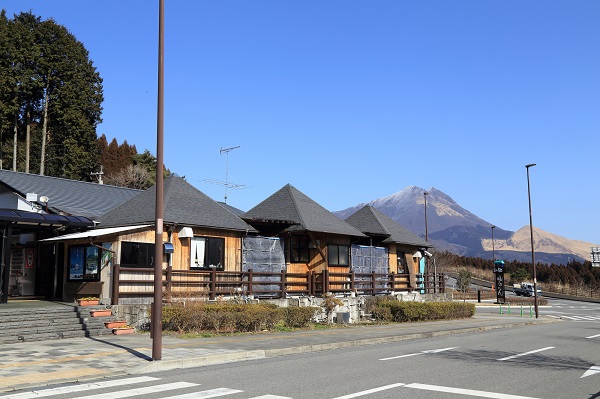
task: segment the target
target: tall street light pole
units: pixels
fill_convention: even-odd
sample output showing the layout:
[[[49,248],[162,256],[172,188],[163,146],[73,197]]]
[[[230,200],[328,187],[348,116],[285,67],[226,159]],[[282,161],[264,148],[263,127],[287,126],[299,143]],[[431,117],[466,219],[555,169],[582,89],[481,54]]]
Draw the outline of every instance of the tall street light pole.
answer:
[[[425,219],[425,239],[428,243],[428,232],[427,213],[427,197],[428,193],[426,192],[423,193],[424,197],[424,201]]]
[[[492,241],[492,253],[493,261],[495,261],[495,257],[494,242],[494,230],[496,227],[494,224],[492,227],[491,225]]]
[[[161,360],[162,356],[162,270],[163,248],[163,193],[164,189],[163,174],[163,165],[164,107],[164,0],[159,0],[159,28],[158,63],[158,94],[157,117],[157,156],[156,173],[155,234],[154,273],[154,296],[151,322],[152,338],[152,360]]]
[[[428,243],[428,233],[427,212],[427,197],[428,193],[424,191],[423,196],[424,194],[424,199],[425,221],[425,239]],[[429,272],[428,265],[428,257],[425,257],[425,274],[424,278],[425,286],[425,293],[428,293],[428,270]]]
[[[534,301],[535,315],[537,319],[539,317],[538,308],[538,302],[537,279],[536,266],[535,262],[534,247],[533,233],[532,214],[531,197],[530,193],[530,189],[529,168],[537,165],[535,164],[528,164],[525,165],[527,173],[528,196],[529,206],[530,235],[531,245],[531,250],[533,269],[534,291]]]

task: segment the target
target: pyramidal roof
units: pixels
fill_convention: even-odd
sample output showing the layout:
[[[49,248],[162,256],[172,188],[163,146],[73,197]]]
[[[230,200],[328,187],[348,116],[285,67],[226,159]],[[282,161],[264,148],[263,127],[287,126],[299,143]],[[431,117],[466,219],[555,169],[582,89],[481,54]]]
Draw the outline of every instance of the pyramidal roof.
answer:
[[[388,236],[383,242],[392,243],[408,244],[423,247],[432,247],[432,245],[414,233],[405,228],[372,206],[368,205],[362,208],[347,218],[346,221],[359,230],[368,235]]]
[[[365,235],[349,224],[342,220],[291,185],[287,184],[269,197],[244,214],[244,219],[248,221],[275,221],[292,223],[294,225],[289,227],[287,231],[306,231],[364,237]]]
[[[163,219],[164,223],[174,223],[182,225],[203,227],[239,231],[256,231],[236,215],[194,187],[182,178],[174,174],[164,179],[163,193],[164,203]],[[107,227],[155,223],[156,185],[137,196],[115,208],[99,219],[100,227]]]

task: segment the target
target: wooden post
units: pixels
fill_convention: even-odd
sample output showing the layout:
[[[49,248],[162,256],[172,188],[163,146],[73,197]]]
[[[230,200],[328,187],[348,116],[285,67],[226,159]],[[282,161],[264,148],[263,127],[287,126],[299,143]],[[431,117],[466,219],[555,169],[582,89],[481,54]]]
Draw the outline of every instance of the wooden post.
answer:
[[[393,273],[390,275],[390,279],[391,291],[395,291],[396,284],[395,283],[395,273]]]
[[[308,295],[310,296],[314,296],[314,290],[315,292],[314,285],[314,276],[312,271],[308,271],[307,274],[307,285]]]
[[[355,274],[353,270],[350,274],[350,288],[351,292],[354,292],[355,288]]]
[[[249,269],[248,272],[248,295],[253,295],[253,269]]]
[[[323,270],[322,277],[323,282],[322,283],[322,295],[324,295],[328,293],[329,291],[329,274],[328,270]]]
[[[213,301],[216,297],[216,268],[212,268],[210,272],[210,291],[209,298]]]
[[[286,271],[282,269],[281,272],[281,276],[280,280],[281,282],[280,287],[281,291],[280,292],[281,298],[285,298],[286,286],[287,288],[286,280],[287,278]]]
[[[111,305],[118,305],[119,297],[119,291],[120,269],[120,265],[118,264],[114,264],[113,267],[112,284]]]
[[[167,298],[171,298],[172,284],[172,266],[168,265],[166,269],[166,294]]]
[[[371,281],[372,295],[375,295],[376,291],[376,275],[375,271],[372,272]]]

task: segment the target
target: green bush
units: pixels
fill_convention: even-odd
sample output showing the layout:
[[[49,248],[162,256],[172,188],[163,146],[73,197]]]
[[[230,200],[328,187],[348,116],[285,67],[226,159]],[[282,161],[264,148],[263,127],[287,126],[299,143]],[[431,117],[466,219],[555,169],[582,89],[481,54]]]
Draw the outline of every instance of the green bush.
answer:
[[[295,306],[283,308],[284,312],[284,322],[286,327],[293,328],[303,328],[308,326],[315,316],[319,309],[315,307],[302,307]]]
[[[212,331],[222,333],[273,331],[284,326],[295,328],[306,327],[312,319],[318,308],[304,308],[296,307],[280,308],[273,304],[254,304],[190,302],[186,303],[176,303],[165,306],[162,313],[163,329],[184,333]]]
[[[389,322],[393,321],[393,318],[390,307],[380,307],[372,309],[371,313],[372,317],[376,322],[380,323]]]
[[[472,317],[475,312],[475,305],[470,303],[450,302],[403,302],[392,300],[379,302],[379,307],[389,308],[392,320],[398,322],[428,321],[446,319],[456,319]]]

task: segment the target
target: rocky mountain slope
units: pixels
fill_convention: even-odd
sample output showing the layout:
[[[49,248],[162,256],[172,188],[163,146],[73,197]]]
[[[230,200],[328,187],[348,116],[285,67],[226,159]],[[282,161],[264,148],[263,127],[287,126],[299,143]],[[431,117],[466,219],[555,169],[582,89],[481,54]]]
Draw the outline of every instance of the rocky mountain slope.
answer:
[[[425,197],[423,193],[427,191],[427,236],[437,250],[446,250],[460,255],[487,258],[492,258],[492,224],[482,219],[460,206],[448,195],[434,188],[426,190],[416,186],[409,186],[394,194],[367,203],[373,206],[406,228],[425,238]],[[570,240],[534,227],[534,241],[536,262],[565,264],[570,260],[577,260],[581,261],[590,259],[590,248],[597,245],[581,241]],[[494,231],[494,252],[496,259],[531,261],[531,251],[529,225],[514,232],[496,227]],[[334,213],[343,220],[367,204],[363,203]]]

